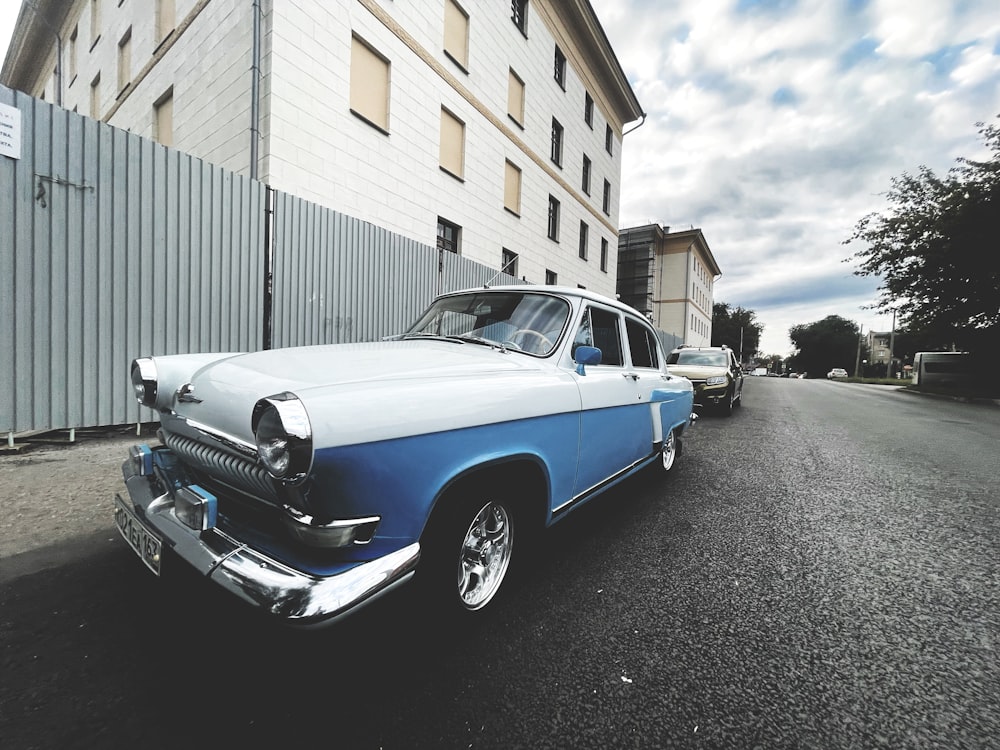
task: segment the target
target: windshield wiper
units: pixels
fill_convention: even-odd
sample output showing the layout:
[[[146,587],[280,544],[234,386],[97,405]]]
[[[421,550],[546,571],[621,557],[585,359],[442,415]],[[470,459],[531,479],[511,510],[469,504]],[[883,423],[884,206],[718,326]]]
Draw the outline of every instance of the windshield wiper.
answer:
[[[506,348],[501,344],[486,338],[469,334],[447,336],[447,339],[487,346],[505,352]]]

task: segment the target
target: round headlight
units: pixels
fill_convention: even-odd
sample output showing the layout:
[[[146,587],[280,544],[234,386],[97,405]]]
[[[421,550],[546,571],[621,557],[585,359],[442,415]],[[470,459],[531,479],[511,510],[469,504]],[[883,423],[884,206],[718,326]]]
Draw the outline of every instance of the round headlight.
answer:
[[[136,399],[140,404],[151,408],[155,407],[157,395],[157,373],[154,361],[150,357],[133,360],[131,367],[131,379]]]
[[[311,427],[304,407],[299,399],[293,394],[286,392],[259,400],[255,406],[252,417],[252,427],[255,435],[258,456],[262,464],[272,476],[288,483],[293,483],[303,480],[308,473],[312,460],[312,438]]]

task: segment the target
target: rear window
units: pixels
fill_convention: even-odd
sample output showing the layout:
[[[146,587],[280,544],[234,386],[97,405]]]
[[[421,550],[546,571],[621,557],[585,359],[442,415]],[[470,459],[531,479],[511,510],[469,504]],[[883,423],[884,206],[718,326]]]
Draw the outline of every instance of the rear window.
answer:
[[[645,326],[633,319],[626,317],[626,329],[633,366],[638,367],[646,367],[659,369],[659,361],[654,334]]]
[[[728,363],[727,353],[723,351],[680,350],[671,353],[667,361],[668,364],[675,364],[696,366],[727,367]]]

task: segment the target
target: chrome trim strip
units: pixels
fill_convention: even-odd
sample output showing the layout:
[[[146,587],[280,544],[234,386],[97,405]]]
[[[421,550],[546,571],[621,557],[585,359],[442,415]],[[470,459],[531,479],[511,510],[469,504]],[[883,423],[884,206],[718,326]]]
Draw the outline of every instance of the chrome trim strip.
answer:
[[[658,452],[654,450],[652,453],[628,466],[617,473],[598,483],[559,506],[553,509],[552,514],[554,516],[570,508],[570,506],[574,505],[601,491],[609,485],[614,483],[628,474],[638,467],[648,462],[657,456]]]
[[[182,415],[174,413],[173,416],[204,435],[213,438],[226,445],[240,452],[248,455],[256,459],[257,455],[256,445],[224,432],[218,430],[196,420],[188,418]]]

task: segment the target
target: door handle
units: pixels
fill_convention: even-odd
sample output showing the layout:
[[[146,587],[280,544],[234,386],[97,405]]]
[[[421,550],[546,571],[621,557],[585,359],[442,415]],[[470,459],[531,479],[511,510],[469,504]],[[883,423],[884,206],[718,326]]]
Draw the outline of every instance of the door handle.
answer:
[[[638,373],[631,372],[629,373],[623,373],[623,377],[627,379],[630,378],[634,381],[636,381],[640,378]]]

